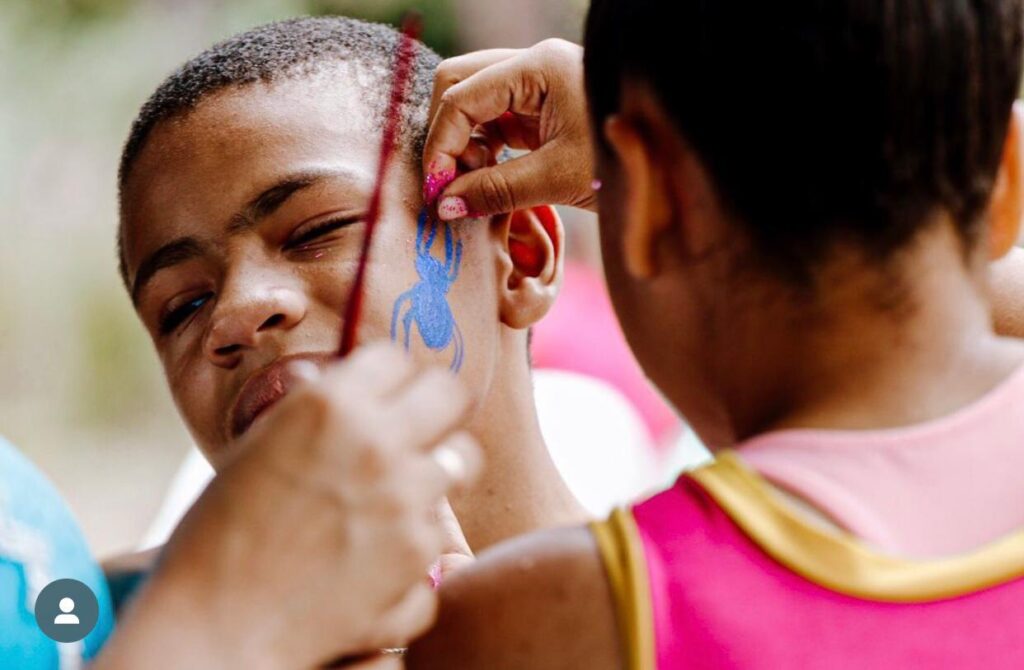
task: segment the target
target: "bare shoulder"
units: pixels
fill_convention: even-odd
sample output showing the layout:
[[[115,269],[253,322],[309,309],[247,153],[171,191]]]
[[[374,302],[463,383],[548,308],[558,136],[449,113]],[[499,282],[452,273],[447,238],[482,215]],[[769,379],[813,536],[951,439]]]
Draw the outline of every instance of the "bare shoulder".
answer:
[[[622,668],[612,596],[596,542],[586,527],[533,533],[501,544],[480,555],[478,560],[446,581],[440,592],[441,606],[436,626],[411,647],[405,666],[412,670],[436,668],[542,670],[587,668],[593,670]]]
[[[102,563],[102,569],[106,578],[115,613],[119,613],[132,597],[155,566],[161,547],[157,547],[148,550],[120,555],[106,559]]]
[[[162,547],[156,547],[146,550],[119,554],[103,559],[101,566],[105,574],[113,574],[127,572],[148,571],[152,569],[156,562]]]

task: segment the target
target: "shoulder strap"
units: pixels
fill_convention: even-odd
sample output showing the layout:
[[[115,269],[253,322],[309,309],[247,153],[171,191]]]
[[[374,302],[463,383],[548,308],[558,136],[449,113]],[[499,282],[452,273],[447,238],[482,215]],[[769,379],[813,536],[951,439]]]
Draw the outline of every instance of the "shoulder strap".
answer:
[[[612,593],[622,648],[627,670],[654,670],[656,666],[655,658],[653,614],[650,595],[650,586],[642,543],[634,520],[629,510],[615,509],[607,520],[590,523],[590,530],[598,546]]]

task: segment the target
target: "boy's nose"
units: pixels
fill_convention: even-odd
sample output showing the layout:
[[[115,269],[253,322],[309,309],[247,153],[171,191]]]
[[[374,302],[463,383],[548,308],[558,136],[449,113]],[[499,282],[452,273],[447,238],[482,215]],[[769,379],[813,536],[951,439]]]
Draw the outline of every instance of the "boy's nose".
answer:
[[[262,290],[252,291],[243,296],[222,295],[216,307],[204,346],[205,354],[214,364],[224,367],[234,367],[246,350],[257,348],[263,340],[279,336],[301,322],[306,312],[306,300],[301,293],[293,289],[281,287],[268,287]]]

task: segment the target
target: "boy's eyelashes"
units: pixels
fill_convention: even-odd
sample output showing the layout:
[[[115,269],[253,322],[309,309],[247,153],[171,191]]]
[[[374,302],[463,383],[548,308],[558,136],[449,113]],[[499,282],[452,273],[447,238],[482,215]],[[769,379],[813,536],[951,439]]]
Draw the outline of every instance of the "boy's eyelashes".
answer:
[[[213,296],[213,292],[208,292],[184,302],[178,306],[171,309],[159,319],[158,330],[161,335],[168,335],[193,315]]]
[[[336,230],[360,222],[363,218],[364,214],[356,214],[337,217],[299,228],[283,245],[284,250],[295,250]]]
[[[285,251],[301,250],[303,246],[319,240],[330,233],[339,229],[362,221],[365,215],[361,213],[340,216],[300,227],[296,231],[283,245]],[[161,336],[166,336],[178,328],[203,307],[213,296],[213,292],[207,292],[180,303],[175,307],[169,309],[158,320],[157,330]]]

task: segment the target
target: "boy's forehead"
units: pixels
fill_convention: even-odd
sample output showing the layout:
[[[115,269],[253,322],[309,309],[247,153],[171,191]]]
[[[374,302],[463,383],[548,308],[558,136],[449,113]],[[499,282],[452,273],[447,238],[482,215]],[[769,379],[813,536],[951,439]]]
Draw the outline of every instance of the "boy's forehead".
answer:
[[[192,112],[156,125],[126,180],[122,200],[125,247],[129,267],[138,256],[141,238],[152,238],[159,226],[159,237],[173,235],[189,221],[227,221],[263,187],[268,187],[290,175],[309,173],[336,173],[352,182],[353,189],[365,190],[372,181],[378,156],[379,135],[372,111],[351,78],[334,74],[329,77],[315,76],[228,89],[207,97]]]
[[[304,145],[365,144],[376,124],[372,107],[365,103],[358,86],[348,77],[336,75],[327,79],[323,76],[313,76],[268,83],[261,82],[225,89],[209,95],[190,111],[159,123],[153,130],[132,171],[144,171],[146,163],[163,162],[178,155],[203,157],[210,153],[250,150],[254,145],[272,148],[290,144],[294,150]]]

